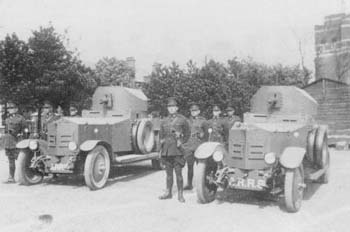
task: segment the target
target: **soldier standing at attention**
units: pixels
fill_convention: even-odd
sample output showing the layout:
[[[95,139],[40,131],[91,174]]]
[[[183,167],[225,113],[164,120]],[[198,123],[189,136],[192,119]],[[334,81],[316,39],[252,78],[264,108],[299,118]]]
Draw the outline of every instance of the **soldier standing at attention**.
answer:
[[[209,128],[211,128],[211,132],[209,135],[209,141],[218,142],[225,144],[226,144],[227,137],[225,132],[226,132],[225,128],[225,124],[224,120],[220,117],[221,111],[220,107],[218,105],[214,105],[213,108],[213,115],[212,119],[209,120]]]
[[[191,115],[189,119],[189,122],[191,131],[191,135],[188,141],[185,145],[186,154],[185,157],[187,163],[188,171],[187,180],[187,184],[184,188],[184,190],[192,190],[193,188],[192,182],[193,178],[193,169],[195,160],[194,153],[198,146],[202,143],[208,140],[208,125],[205,118],[201,116],[200,115],[200,109],[198,105],[194,103],[192,103],[190,109]]]
[[[229,105],[226,109],[227,115],[228,115],[227,117],[227,121],[228,131],[233,126],[235,122],[241,122],[241,120],[239,116],[235,115],[235,111],[234,107]]]
[[[41,129],[42,133],[41,134],[41,139],[42,137],[45,141],[47,138],[47,134],[48,130],[47,126],[49,123],[54,121],[60,118],[60,116],[56,115],[54,112],[53,107],[51,102],[47,101],[45,101],[42,110],[43,108],[43,112],[41,122]]]
[[[182,115],[177,113],[178,109],[177,103],[174,98],[169,98],[168,101],[167,107],[169,115],[162,122],[160,126],[160,141],[161,151],[160,149],[161,161],[165,165],[166,175],[166,192],[158,198],[162,200],[172,198],[173,175],[173,171],[175,170],[178,192],[178,200],[181,202],[185,202],[183,195],[183,184],[182,169],[185,164],[183,144],[187,142],[190,136],[190,130],[189,125],[186,118]]]
[[[15,161],[17,158],[18,152],[17,154],[16,145],[19,139],[19,136],[23,133],[26,126],[26,122],[23,116],[19,114],[18,113],[18,107],[15,103],[11,102],[10,101],[7,108],[9,113],[9,117],[5,120],[5,135],[3,139],[5,151],[6,156],[8,157],[9,165],[9,177],[7,181],[4,183],[15,183],[14,177],[15,173]]]

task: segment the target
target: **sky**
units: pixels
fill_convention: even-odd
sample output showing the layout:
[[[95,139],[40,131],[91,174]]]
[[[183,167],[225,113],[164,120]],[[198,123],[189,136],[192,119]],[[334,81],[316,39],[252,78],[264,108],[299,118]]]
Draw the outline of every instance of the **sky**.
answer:
[[[308,68],[314,70],[314,25],[323,23],[323,19],[327,15],[350,10],[350,0],[192,0],[42,0],[0,0],[0,40],[7,34],[15,32],[21,39],[25,40],[30,36],[32,31],[51,23],[59,33],[68,32],[69,48],[78,50],[84,63],[92,67],[102,57],[115,57],[120,60],[132,56],[136,59],[136,73],[139,78],[150,73],[154,62],[169,64],[173,61],[178,63],[183,67],[190,58],[199,65],[203,65],[206,59],[213,59],[223,62],[235,57],[242,59],[249,57],[256,61],[271,65],[279,63],[286,65],[300,64],[299,42]]]

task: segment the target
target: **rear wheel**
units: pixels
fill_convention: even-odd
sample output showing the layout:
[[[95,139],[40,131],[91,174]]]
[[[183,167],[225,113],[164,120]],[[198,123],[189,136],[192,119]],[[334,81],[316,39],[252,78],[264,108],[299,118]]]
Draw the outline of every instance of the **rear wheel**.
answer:
[[[197,197],[200,203],[207,203],[212,202],[215,198],[217,190],[217,185],[213,184],[211,180],[213,180],[216,172],[217,170],[217,164],[210,158],[207,159],[199,160],[196,166],[195,171],[195,182],[197,194]]]
[[[299,167],[299,168],[287,170],[285,176],[284,191],[285,205],[288,212],[296,212],[300,209],[303,197],[304,189],[305,188],[304,179],[302,168],[303,167]]]
[[[26,150],[22,150],[19,152],[18,159],[18,166],[17,170],[18,176],[18,180],[19,184],[24,185],[32,185],[40,183],[43,179],[43,175],[34,169],[30,168],[31,160],[34,154],[32,151]]]
[[[86,158],[84,168],[84,177],[86,185],[92,190],[95,190],[100,189],[104,187],[108,179],[110,171],[110,159],[109,154],[107,150],[104,146],[100,145],[97,145],[93,150],[89,152]]]

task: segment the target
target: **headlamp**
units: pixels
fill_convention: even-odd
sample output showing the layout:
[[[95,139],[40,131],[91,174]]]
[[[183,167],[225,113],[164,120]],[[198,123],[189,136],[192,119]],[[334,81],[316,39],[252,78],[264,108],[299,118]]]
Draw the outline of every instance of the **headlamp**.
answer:
[[[224,155],[222,151],[215,151],[213,154],[213,158],[215,162],[221,162],[223,159]]]
[[[68,148],[70,151],[74,151],[77,150],[78,147],[76,143],[72,141],[70,143],[69,141]]]
[[[264,157],[265,162],[270,165],[276,162],[276,154],[272,152],[268,153],[266,153]]]
[[[37,150],[39,146],[37,141],[35,140],[31,140],[29,143],[29,149],[35,151],[33,150]]]
[[[208,131],[209,134],[213,132],[213,129],[211,128],[209,128]]]

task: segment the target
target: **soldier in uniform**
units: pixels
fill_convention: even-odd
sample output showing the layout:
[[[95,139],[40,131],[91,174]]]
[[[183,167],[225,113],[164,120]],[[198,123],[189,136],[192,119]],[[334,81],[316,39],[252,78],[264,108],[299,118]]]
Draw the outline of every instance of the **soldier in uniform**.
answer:
[[[192,184],[193,176],[193,169],[195,160],[194,153],[198,146],[202,143],[208,140],[208,125],[205,118],[201,116],[200,115],[200,109],[198,105],[194,103],[192,103],[190,109],[191,115],[189,119],[189,122],[191,131],[191,135],[188,141],[185,145],[186,154],[185,157],[187,163],[188,171],[187,180],[187,184],[184,188],[184,190],[192,190],[193,186]]]
[[[6,156],[8,157],[9,165],[9,177],[7,181],[4,183],[13,183],[15,182],[14,178],[15,170],[15,161],[17,158],[18,153],[17,152],[16,148],[16,144],[18,141],[20,136],[23,135],[26,126],[26,122],[23,116],[19,114],[18,113],[18,107],[15,103],[11,102],[8,105],[8,108],[9,116],[5,121],[5,135],[3,139],[5,151]]]
[[[160,135],[159,133],[161,148],[160,153],[161,157],[161,161],[165,165],[166,175],[166,192],[158,198],[162,200],[172,198],[173,175],[173,171],[175,170],[178,192],[178,200],[181,202],[185,202],[183,195],[183,185],[182,168],[184,167],[185,163],[184,155],[185,151],[182,145],[187,142],[190,136],[190,130],[189,125],[186,118],[182,115],[176,112],[178,109],[176,100],[173,98],[169,98],[168,101],[167,107],[169,114],[161,123],[160,128]]]
[[[48,130],[47,126],[49,123],[54,121],[60,118],[60,116],[55,114],[54,112],[52,103],[48,101],[45,101],[42,110],[43,108],[43,112],[41,122],[41,138],[45,140],[47,139],[47,134]]]
[[[228,129],[229,130],[233,126],[235,122],[241,122],[241,120],[239,116],[235,115],[235,111],[234,107],[229,105],[226,109],[227,115],[226,121]]]
[[[71,104],[69,110],[70,117],[79,117],[77,107],[75,105]]]
[[[225,123],[223,119],[220,115],[221,114],[221,110],[219,106],[218,105],[214,105],[213,108],[213,115],[212,119],[209,120],[209,128],[211,128],[211,132],[209,135],[209,141],[219,142],[225,144],[226,144],[227,139]]]

